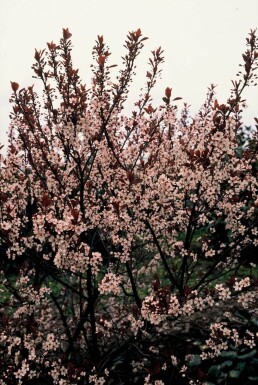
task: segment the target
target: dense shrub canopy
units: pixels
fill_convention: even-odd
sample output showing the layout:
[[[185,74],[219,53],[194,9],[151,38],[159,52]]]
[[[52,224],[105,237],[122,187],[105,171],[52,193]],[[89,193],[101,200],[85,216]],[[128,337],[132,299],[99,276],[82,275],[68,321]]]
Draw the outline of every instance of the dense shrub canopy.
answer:
[[[257,323],[237,322],[236,312],[244,308],[253,309],[257,304],[257,279],[258,215],[257,140],[256,133],[244,144],[240,143],[244,133],[240,115],[245,105],[242,95],[245,87],[255,83],[258,58],[258,45],[255,31],[250,31],[242,66],[228,100],[222,105],[216,98],[214,85],[208,89],[207,98],[195,117],[191,117],[185,103],[180,114],[171,88],[167,87],[161,105],[153,107],[151,93],[159,75],[164,56],[161,48],[154,50],[148,64],[145,89],[129,115],[123,113],[135,68],[135,61],[143,46],[144,39],[140,29],[129,33],[126,40],[123,66],[115,80],[111,77],[110,53],[102,36],[98,36],[93,52],[92,83],[90,87],[82,84],[78,70],[73,68],[71,53],[71,33],[65,28],[60,43],[47,43],[47,50],[35,51],[34,74],[43,83],[43,95],[39,97],[32,86],[20,90],[18,83],[12,82],[11,103],[13,107],[7,156],[2,158],[0,187],[1,253],[0,279],[1,287],[0,361],[1,385],[35,383],[64,384],[138,384],[203,383],[216,375],[204,370],[201,361],[223,356],[227,349],[252,352],[257,342]],[[217,305],[223,312],[213,312]]]

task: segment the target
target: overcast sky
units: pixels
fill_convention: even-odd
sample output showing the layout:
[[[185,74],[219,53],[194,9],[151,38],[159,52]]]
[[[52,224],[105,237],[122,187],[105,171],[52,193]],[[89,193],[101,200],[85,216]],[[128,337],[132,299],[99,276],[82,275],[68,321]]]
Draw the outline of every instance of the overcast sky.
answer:
[[[62,33],[62,28],[69,28],[73,35],[73,60],[85,82],[89,84],[91,77],[90,68],[92,47],[97,35],[103,35],[108,44],[113,55],[110,63],[119,63],[124,52],[123,43],[127,32],[141,28],[144,35],[149,37],[138,63],[137,76],[133,84],[132,93],[136,100],[140,88],[144,83],[148,59],[150,51],[160,46],[164,49],[165,59],[161,81],[157,86],[155,93],[157,99],[162,97],[166,86],[173,87],[173,96],[182,96],[184,101],[191,105],[194,114],[204,100],[208,86],[212,83],[216,84],[219,103],[225,102],[230,94],[231,82],[238,70],[245,47],[245,39],[251,29],[258,27],[258,0],[114,0],[0,0],[0,143],[6,143],[10,109],[8,101],[11,93],[10,81],[16,81],[23,87],[37,82],[32,76],[31,66],[34,60],[34,48],[41,49],[50,41],[58,42]],[[247,99],[248,109],[244,116],[244,124],[254,125],[253,116],[258,117],[258,87],[248,89],[243,96]]]

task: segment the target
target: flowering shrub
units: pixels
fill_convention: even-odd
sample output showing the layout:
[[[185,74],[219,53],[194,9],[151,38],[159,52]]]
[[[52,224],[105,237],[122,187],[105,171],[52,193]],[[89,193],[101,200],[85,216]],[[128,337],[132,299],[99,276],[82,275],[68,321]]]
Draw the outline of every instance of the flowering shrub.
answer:
[[[34,74],[43,84],[42,98],[38,96],[33,87],[19,89],[18,83],[11,82],[13,93],[10,101],[13,107],[7,156],[1,159],[0,201],[1,239],[0,287],[2,292],[0,334],[0,385],[41,383],[66,385],[71,384],[114,384],[120,383],[165,384],[172,380],[191,384],[204,383],[207,373],[191,369],[189,354],[198,352],[202,360],[217,357],[231,345],[253,348],[257,345],[257,331],[248,329],[241,331],[230,325],[235,309],[257,307],[257,274],[255,262],[242,256],[246,248],[258,246],[258,186],[256,161],[258,147],[256,133],[252,136],[252,147],[245,143],[240,152],[239,141],[242,130],[241,113],[246,104],[241,95],[245,87],[255,83],[258,58],[258,43],[255,31],[250,31],[241,69],[226,104],[219,103],[215,97],[215,87],[210,85],[206,100],[195,117],[191,118],[186,103],[180,114],[171,88],[166,88],[162,105],[153,107],[151,93],[159,75],[164,56],[161,47],[151,52],[144,91],[130,114],[123,113],[135,69],[135,61],[146,39],[140,29],[127,35],[122,68],[114,81],[111,75],[110,53],[102,36],[98,36],[93,50],[92,83],[89,88],[82,83],[78,70],[74,69],[71,56],[71,33],[65,28],[60,43],[47,43],[47,50],[35,51]],[[196,318],[203,331],[200,336],[203,347],[199,349],[189,337]],[[219,308],[227,309],[221,316]],[[207,318],[216,309],[217,314]]]

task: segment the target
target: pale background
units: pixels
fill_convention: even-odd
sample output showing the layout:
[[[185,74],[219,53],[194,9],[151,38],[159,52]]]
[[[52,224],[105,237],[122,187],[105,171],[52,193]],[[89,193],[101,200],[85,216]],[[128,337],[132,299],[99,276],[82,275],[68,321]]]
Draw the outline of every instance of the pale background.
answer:
[[[182,97],[184,101],[191,105],[192,115],[196,112],[204,100],[208,86],[212,83],[216,84],[219,103],[225,103],[230,93],[231,83],[239,69],[238,65],[241,61],[245,46],[245,39],[251,29],[258,27],[258,0],[126,0],[0,0],[0,143],[7,143],[7,132],[9,121],[10,106],[8,101],[11,93],[10,81],[16,81],[23,87],[39,82],[32,78],[33,72],[30,68],[34,61],[34,48],[43,49],[49,41],[59,42],[63,26],[72,32],[74,62],[85,82],[89,85],[91,77],[90,69],[92,48],[97,35],[103,34],[113,54],[109,64],[120,64],[120,58],[124,53],[123,43],[127,32],[141,28],[144,35],[149,37],[138,61],[137,75],[133,84],[131,100],[136,100],[140,89],[144,84],[148,58],[150,51],[160,46],[164,49],[166,61],[163,65],[162,78],[155,90],[155,102],[159,102],[163,96],[165,87],[169,86],[173,88],[173,95]],[[247,99],[248,109],[244,115],[244,125],[254,125],[253,116],[258,117],[258,87],[247,89],[243,97]]]

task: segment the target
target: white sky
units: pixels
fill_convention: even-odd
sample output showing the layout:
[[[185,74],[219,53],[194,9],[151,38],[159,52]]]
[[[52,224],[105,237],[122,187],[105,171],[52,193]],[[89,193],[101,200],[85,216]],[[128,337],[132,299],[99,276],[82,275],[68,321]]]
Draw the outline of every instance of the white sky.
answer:
[[[68,27],[73,36],[73,56],[75,67],[79,68],[82,78],[89,84],[91,77],[90,69],[92,48],[97,35],[103,35],[113,54],[110,60],[110,64],[120,64],[120,58],[124,53],[123,43],[127,32],[141,28],[144,35],[149,37],[138,63],[137,76],[133,84],[132,93],[136,102],[140,87],[144,85],[147,63],[150,51],[160,46],[164,49],[165,59],[161,81],[157,85],[155,97],[159,100],[163,97],[165,87],[169,86],[173,88],[173,96],[182,96],[184,101],[191,105],[193,113],[197,111],[204,100],[208,87],[211,83],[218,84],[217,91],[219,103],[225,102],[230,94],[231,83],[239,69],[238,65],[241,61],[245,46],[245,39],[251,29],[258,27],[258,0],[107,0],[0,0],[0,143],[6,144],[10,109],[8,101],[11,94],[10,81],[16,81],[23,87],[39,82],[32,78],[33,72],[30,68],[34,61],[34,48],[43,49],[49,41],[59,42],[63,28]],[[243,97],[247,99],[248,110],[244,115],[244,124],[254,125],[253,116],[258,117],[258,87],[247,89]]]

